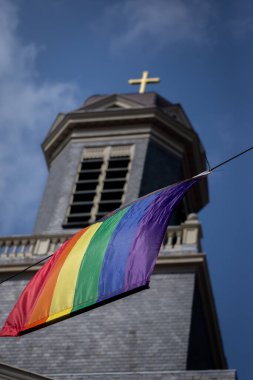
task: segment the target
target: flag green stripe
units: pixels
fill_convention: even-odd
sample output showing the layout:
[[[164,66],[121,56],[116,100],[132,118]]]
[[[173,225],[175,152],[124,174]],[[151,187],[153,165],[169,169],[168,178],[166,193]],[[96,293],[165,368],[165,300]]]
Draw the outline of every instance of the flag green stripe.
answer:
[[[113,233],[119,222],[129,208],[125,208],[104,221],[93,237],[89,245],[81,263],[76,284],[72,312],[76,311],[84,307],[92,305],[96,302],[98,295],[98,288],[100,275],[105,253]]]

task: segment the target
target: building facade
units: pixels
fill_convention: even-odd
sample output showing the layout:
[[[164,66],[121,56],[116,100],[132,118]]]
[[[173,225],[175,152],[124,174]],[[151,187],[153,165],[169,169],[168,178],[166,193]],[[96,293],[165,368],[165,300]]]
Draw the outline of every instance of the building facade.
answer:
[[[193,187],[173,216],[164,240],[151,281],[150,289],[33,333],[14,339],[1,338],[0,362],[52,379],[210,379],[235,379],[236,373],[227,367],[208,271],[206,256],[202,253],[201,242],[202,228],[196,213],[208,203],[207,181],[203,180]],[[32,236],[0,237],[0,275],[2,279],[53,252],[70,236],[80,229],[94,222],[116,208],[152,191],[197,174],[205,170],[205,152],[200,140],[180,104],[173,104],[156,93],[116,94],[88,98],[83,106],[69,113],[58,115],[42,145],[49,172],[48,178]],[[1,308],[0,317],[2,323],[28,280],[40,266],[36,265],[23,275],[3,284],[0,289]]]

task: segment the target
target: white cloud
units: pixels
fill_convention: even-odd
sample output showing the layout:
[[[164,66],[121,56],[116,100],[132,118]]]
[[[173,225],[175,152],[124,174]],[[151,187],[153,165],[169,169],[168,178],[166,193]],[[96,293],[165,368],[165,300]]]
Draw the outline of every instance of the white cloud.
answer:
[[[118,3],[114,6],[107,8],[104,18],[107,27],[111,32],[112,36],[112,48],[116,49],[127,46],[141,43],[153,50],[163,46],[177,42],[191,42],[201,44],[209,41],[209,35],[211,28],[211,23],[215,15],[215,13],[209,2],[205,0],[146,0],[126,0],[128,1]]]
[[[70,83],[50,83],[42,82],[36,72],[36,62],[39,48],[34,44],[25,44],[18,36],[18,10],[10,0],[0,0],[0,234],[8,234],[15,232],[21,233],[31,230],[37,207],[44,185],[46,173],[40,148],[41,142],[57,113],[61,111],[67,111],[76,106],[75,94],[77,89]]]

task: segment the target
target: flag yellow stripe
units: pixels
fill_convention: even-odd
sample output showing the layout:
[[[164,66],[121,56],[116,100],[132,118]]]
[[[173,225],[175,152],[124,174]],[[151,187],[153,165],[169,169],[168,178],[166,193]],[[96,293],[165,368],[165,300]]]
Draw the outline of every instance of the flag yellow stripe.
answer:
[[[50,316],[49,317],[47,320],[48,323],[50,321],[64,316],[70,314],[70,313],[72,309],[72,307],[69,308],[58,313],[54,314]]]
[[[64,263],[58,277],[52,299],[49,315],[48,321],[57,318],[54,315],[59,313],[72,307],[73,305],[74,296],[76,283],[81,263],[92,238],[101,225],[103,223],[97,223],[89,227],[86,231],[83,236],[79,239],[69,254]]]

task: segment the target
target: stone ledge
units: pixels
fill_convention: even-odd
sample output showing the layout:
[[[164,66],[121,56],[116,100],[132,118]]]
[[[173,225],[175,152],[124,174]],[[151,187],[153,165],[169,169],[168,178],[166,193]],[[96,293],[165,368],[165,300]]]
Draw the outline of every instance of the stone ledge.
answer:
[[[142,379],[149,380],[237,380],[237,374],[235,370],[211,370],[199,371],[195,371],[154,371],[132,372],[112,372],[98,373],[100,372],[69,374],[64,373],[58,374],[49,374],[53,379],[57,379],[80,380],[86,378],[99,380],[106,379],[121,380],[125,379],[136,380]]]

